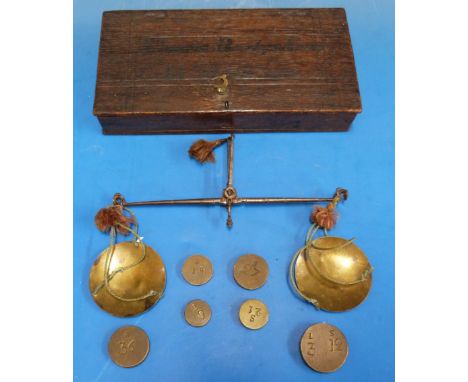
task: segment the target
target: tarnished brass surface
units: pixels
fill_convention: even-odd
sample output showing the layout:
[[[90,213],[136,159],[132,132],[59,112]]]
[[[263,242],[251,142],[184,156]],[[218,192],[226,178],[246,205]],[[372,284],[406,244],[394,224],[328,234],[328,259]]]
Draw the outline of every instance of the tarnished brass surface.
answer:
[[[246,289],[251,290],[257,289],[264,285],[267,280],[269,271],[268,264],[262,257],[252,254],[247,254],[239,257],[234,266],[233,274],[234,278],[238,285]]]
[[[269,319],[269,312],[267,306],[262,302],[258,300],[253,299],[249,299],[244,302],[241,306],[239,312],[239,317],[242,324],[246,327],[250,329],[259,329],[266,325]]]
[[[136,366],[143,362],[149,353],[149,339],[146,333],[141,328],[134,326],[124,326],[115,331],[111,337],[108,346],[108,351],[111,358],[116,364],[122,367],[128,368]]]
[[[209,305],[205,301],[201,300],[193,300],[188,303],[186,307],[184,315],[186,320],[191,326],[198,327],[204,326],[208,323],[211,318],[211,309]]]
[[[143,296],[154,290],[158,294],[142,300],[129,302],[120,300],[111,295],[108,290],[104,287],[95,293],[98,286],[104,281],[105,261],[108,249],[106,248],[99,256],[93,265],[90,272],[89,279],[89,287],[94,300],[102,309],[115,316],[124,317],[133,316],[142,313],[154,305],[160,298],[164,292],[166,281],[166,274],[165,267],[161,258],[152,248],[145,244],[146,250],[146,255],[143,261],[139,264],[122,272],[116,273],[108,283],[113,292],[120,297],[127,298],[136,298]],[[119,268],[125,267],[135,263],[143,256],[143,244],[135,245],[135,242],[122,242],[115,245],[113,256],[109,269],[109,274]]]
[[[300,349],[302,357],[308,366],[316,371],[324,373],[336,371],[345,363],[349,350],[346,338],[340,330],[334,326],[324,323],[319,323],[311,326],[304,332],[300,344]]]
[[[337,312],[349,310],[360,304],[368,295],[372,282],[371,267],[365,254],[353,243],[341,238],[326,236],[313,241],[313,246],[302,252],[299,256],[295,265],[295,279],[299,291],[314,302],[317,307],[324,310]]]
[[[223,74],[219,76],[212,79],[221,82],[215,86],[216,92],[219,94],[224,94],[227,92],[229,84],[229,80],[228,79],[227,74]]]
[[[184,263],[182,270],[182,274],[184,278],[189,284],[197,286],[207,283],[212,277],[213,273],[213,269],[212,264],[209,259],[204,256],[200,255],[193,255],[188,258]]]

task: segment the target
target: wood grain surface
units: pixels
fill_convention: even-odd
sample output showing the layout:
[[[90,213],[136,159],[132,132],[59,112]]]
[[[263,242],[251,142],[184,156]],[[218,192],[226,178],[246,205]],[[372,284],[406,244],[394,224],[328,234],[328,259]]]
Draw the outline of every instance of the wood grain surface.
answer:
[[[361,112],[361,103],[352,49],[345,12],[339,8],[324,9],[179,10],[169,11],[112,11],[103,13],[94,112],[101,122],[105,134],[211,133],[275,131],[346,131],[357,113]],[[226,93],[220,95],[215,88],[221,82],[214,78],[227,74],[229,83]]]

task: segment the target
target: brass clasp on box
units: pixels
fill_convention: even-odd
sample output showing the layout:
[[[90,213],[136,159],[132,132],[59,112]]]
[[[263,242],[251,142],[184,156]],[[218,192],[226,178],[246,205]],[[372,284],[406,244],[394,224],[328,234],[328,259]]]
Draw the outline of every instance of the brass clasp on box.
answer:
[[[223,74],[214,78],[213,79],[213,80],[218,82],[219,83],[213,87],[216,89],[217,94],[226,94],[228,90],[229,82],[228,78],[226,74]]]

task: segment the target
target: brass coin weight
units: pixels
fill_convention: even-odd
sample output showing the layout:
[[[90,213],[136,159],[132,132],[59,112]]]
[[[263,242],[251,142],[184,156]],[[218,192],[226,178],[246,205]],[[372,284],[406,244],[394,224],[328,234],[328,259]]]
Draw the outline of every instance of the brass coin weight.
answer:
[[[323,373],[327,373],[335,371],[341,367],[345,362],[349,352],[347,340],[343,333],[337,327],[324,323],[319,323],[311,326],[305,331],[300,342],[300,350],[303,359],[308,366],[314,370]]]
[[[193,255],[188,258],[184,263],[182,269],[182,274],[185,280],[190,284],[196,286],[202,285],[208,282],[212,278],[213,274],[213,269],[212,264],[208,258],[204,256],[200,255]]]
[[[89,275],[89,288],[92,296],[97,305],[110,314],[120,317],[127,317],[139,314],[147,310],[155,304],[163,295],[166,283],[166,272],[164,264],[158,253],[143,242],[143,238],[138,233],[138,226],[135,217],[131,211],[119,204],[114,205],[100,210],[96,216],[96,224],[99,229],[110,234],[110,245],[99,256],[92,266]],[[116,243],[117,233],[124,234],[130,233],[134,236],[132,241]],[[125,215],[124,211],[128,212],[130,216]]]
[[[242,324],[247,328],[255,330],[259,329],[266,325],[269,319],[269,312],[267,306],[261,301],[254,299],[249,299],[244,302],[241,306],[239,312],[239,317]]]
[[[238,285],[245,289],[252,290],[257,289],[264,285],[267,280],[269,271],[268,264],[262,257],[252,254],[248,254],[239,257],[234,266],[233,272],[234,278]]]
[[[142,363],[149,353],[149,339],[146,333],[141,328],[134,326],[124,326],[115,331],[111,337],[108,344],[108,352],[111,359],[119,366],[126,368],[134,367]]]
[[[193,300],[188,303],[184,312],[185,320],[192,326],[197,327],[201,327],[206,325],[210,320],[212,315],[210,306],[206,302],[202,300]]]

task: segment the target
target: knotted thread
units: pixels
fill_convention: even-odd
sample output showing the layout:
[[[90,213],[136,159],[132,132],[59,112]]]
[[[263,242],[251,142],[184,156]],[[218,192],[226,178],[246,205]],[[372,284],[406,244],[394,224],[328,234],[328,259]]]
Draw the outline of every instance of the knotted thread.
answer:
[[[132,211],[121,205],[113,205],[100,210],[96,216],[95,221],[98,228],[102,231],[110,233],[110,243],[106,253],[104,267],[104,275],[103,280],[94,290],[93,295],[97,295],[104,286],[109,294],[120,301],[127,302],[132,302],[144,300],[150,297],[161,294],[153,290],[142,296],[131,298],[126,298],[118,295],[110,286],[110,282],[116,274],[124,272],[138,265],[144,261],[146,257],[146,245],[142,242],[143,238],[138,233],[138,223],[135,216]],[[142,255],[137,261],[126,266],[116,268],[111,274],[110,267],[115,249],[117,237],[117,232],[126,235],[130,233],[134,235],[132,241],[135,246],[142,246]],[[131,216],[124,216],[124,211],[128,212]],[[130,228],[132,223],[135,227],[135,229]]]
[[[336,209],[337,204],[343,199],[347,199],[347,191],[342,189],[338,189],[334,197],[330,203],[326,207],[320,206],[315,207],[310,217],[311,223],[325,230],[329,230],[333,228],[336,224],[338,216]]]
[[[123,213],[124,207],[118,204],[115,204],[99,210],[95,217],[95,223],[98,229],[103,232],[110,232],[112,228],[115,228],[119,233],[123,235],[127,235],[130,233],[129,229],[132,224],[135,224],[135,219],[134,215],[127,216]]]

